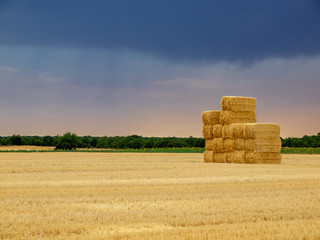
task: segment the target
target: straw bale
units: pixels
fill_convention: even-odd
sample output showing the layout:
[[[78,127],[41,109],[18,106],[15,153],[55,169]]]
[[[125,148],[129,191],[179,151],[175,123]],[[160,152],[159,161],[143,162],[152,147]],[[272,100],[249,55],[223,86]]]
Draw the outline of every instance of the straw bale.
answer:
[[[281,145],[281,141],[280,137],[274,137],[272,138],[254,138],[254,143],[258,145],[258,144],[269,145]]]
[[[236,163],[245,163],[245,151],[234,151],[233,154],[233,162]]]
[[[216,153],[223,153],[224,151],[224,139],[222,138],[215,138],[212,140],[213,144],[213,151]]]
[[[234,147],[236,151],[244,151],[245,149],[245,139],[241,138],[237,139],[235,139],[234,143]]]
[[[207,163],[211,163],[215,160],[213,158],[214,154],[213,151],[205,151],[204,154],[204,162]]]
[[[281,140],[278,136],[277,138],[257,138],[253,140],[255,152],[280,152],[281,150]]]
[[[224,139],[224,148],[225,152],[233,152],[235,149],[234,144],[234,140],[229,138],[228,139]]]
[[[253,139],[245,139],[245,151],[248,152],[253,152],[255,150],[255,146],[254,141]]]
[[[222,129],[223,125],[221,124],[215,124],[217,125],[213,125],[213,138],[221,138],[222,136]]]
[[[257,160],[253,163],[258,164],[281,164],[281,159],[274,159],[270,160]]]
[[[221,100],[221,104],[222,110],[242,111],[255,111],[256,107],[256,100],[255,98],[247,97],[229,96],[223,96]]]
[[[246,152],[246,159],[245,159],[247,163],[281,163],[281,155],[278,151],[277,153],[273,152]]]
[[[219,122],[220,112],[222,111],[209,110],[211,111],[206,111],[202,113],[202,121],[204,125],[212,125],[221,123]]]
[[[224,158],[225,162],[226,163],[233,163],[234,161],[234,152],[226,152],[225,155],[225,160]]]
[[[246,111],[238,112],[227,110],[222,110],[220,116],[220,123],[223,124],[243,123],[255,123],[256,121],[256,113],[252,111]]]
[[[245,124],[243,123],[236,123],[232,124],[233,126],[233,132],[234,138],[239,139],[244,138],[244,132]]]
[[[204,138],[207,139],[212,139],[213,137],[213,125],[204,125],[202,129],[202,133]]]
[[[278,124],[266,123],[256,123],[252,124],[245,124],[244,132],[245,138],[272,138],[279,137],[280,135],[280,127]]]
[[[217,163],[223,163],[227,162],[226,157],[226,153],[215,153],[214,156],[214,162]]]
[[[232,124],[230,125],[223,125],[222,130],[222,137],[225,138],[229,138],[233,139],[234,137],[233,130],[233,126]]]
[[[265,152],[269,152],[276,153],[281,151],[281,145],[266,145],[260,144],[262,145],[255,145],[255,152],[261,152],[261,153]]]
[[[248,139],[252,139],[254,138],[253,133],[253,128],[255,123],[246,123],[248,124],[244,124],[244,130],[243,135],[244,133],[244,138]]]
[[[214,147],[213,140],[214,139],[207,139],[205,142],[205,149],[208,151],[212,151]]]

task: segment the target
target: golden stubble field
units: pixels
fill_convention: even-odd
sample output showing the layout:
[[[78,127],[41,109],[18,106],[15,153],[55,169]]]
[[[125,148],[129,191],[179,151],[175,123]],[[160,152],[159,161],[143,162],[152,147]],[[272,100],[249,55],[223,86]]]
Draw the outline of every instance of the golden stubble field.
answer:
[[[0,239],[218,239],[320,239],[320,156],[312,155],[283,155],[283,164],[277,165],[204,164],[202,154],[112,153],[0,153]]]

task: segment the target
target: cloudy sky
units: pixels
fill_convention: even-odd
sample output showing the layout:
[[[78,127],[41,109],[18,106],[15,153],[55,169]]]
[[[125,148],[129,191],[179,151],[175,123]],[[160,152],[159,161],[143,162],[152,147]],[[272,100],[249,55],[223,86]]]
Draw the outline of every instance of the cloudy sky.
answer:
[[[281,124],[281,137],[310,135],[320,133],[320,0],[270,0],[266,1],[246,0],[170,0],[54,0],[0,0],[0,136],[17,135],[56,135],[71,131],[79,135],[108,136],[136,134],[146,136],[201,136],[201,113],[206,110],[220,109],[220,100],[223,95],[249,96],[257,98],[257,122],[271,122]]]

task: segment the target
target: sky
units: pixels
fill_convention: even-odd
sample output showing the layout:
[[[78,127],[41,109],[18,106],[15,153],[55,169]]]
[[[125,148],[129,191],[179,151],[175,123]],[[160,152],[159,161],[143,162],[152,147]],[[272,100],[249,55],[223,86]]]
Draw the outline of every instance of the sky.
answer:
[[[207,110],[220,110],[220,100],[222,96],[248,96],[257,98],[257,122],[280,123],[282,137],[298,137],[317,134],[320,130],[320,0],[271,0],[267,1],[245,0],[177,0],[173,1],[165,0],[54,0],[0,0],[0,136],[21,135],[54,135],[73,132],[81,136],[125,136],[134,134],[149,136],[201,137],[202,126],[201,113]]]

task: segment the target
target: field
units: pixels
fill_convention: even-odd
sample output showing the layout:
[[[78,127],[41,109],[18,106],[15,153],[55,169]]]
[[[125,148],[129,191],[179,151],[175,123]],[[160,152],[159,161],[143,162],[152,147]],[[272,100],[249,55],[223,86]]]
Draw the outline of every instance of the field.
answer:
[[[219,239],[320,239],[320,155],[283,155],[283,163],[279,165],[204,164],[202,154],[162,153],[132,153],[40,152],[22,153],[2,152],[0,158],[0,239]]]

